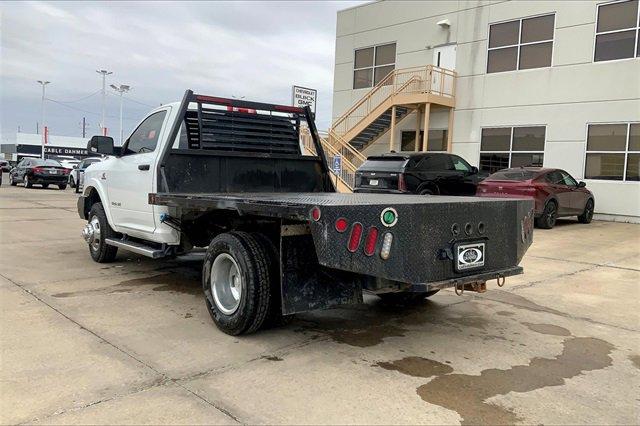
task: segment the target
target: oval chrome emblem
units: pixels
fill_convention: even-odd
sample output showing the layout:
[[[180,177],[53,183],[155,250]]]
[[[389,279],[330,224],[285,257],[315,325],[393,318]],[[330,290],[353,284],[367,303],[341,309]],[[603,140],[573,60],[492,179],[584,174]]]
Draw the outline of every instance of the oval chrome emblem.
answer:
[[[460,252],[458,261],[462,264],[467,265],[478,263],[482,261],[482,257],[483,255],[481,250],[477,248],[468,248]]]

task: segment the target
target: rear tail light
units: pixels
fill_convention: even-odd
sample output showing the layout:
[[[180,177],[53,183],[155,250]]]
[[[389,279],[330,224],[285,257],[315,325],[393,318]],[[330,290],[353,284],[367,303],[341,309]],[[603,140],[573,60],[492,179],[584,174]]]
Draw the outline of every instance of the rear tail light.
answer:
[[[338,218],[335,223],[335,227],[336,231],[341,233],[345,232],[348,226],[348,221],[344,218]]]
[[[371,227],[368,231],[365,241],[364,249],[365,255],[370,256],[374,254],[378,236],[378,229],[375,227]]]
[[[406,191],[407,189],[406,184],[405,177],[404,173],[400,173],[398,179],[398,190],[402,191]]]
[[[313,220],[317,222],[320,218],[321,216],[321,212],[319,208],[317,207],[313,207],[311,211],[311,216]]]
[[[380,256],[383,260],[387,260],[389,258],[391,246],[393,241],[393,236],[394,235],[389,232],[388,232],[384,234],[383,238],[383,242],[381,251]]]
[[[352,227],[348,243],[348,250],[351,252],[355,252],[358,248],[360,244],[362,235],[363,227],[361,223],[355,222]]]
[[[33,170],[34,173],[41,173],[43,172],[43,168],[41,167],[35,167]]]
[[[63,170],[63,174],[68,175],[71,171],[71,169],[66,168],[64,169]]]

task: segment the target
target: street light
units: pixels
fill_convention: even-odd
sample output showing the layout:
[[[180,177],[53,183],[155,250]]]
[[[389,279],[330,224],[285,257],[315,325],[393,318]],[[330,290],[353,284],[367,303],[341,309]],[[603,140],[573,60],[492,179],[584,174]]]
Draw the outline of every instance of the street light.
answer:
[[[45,155],[45,140],[47,131],[44,123],[45,119],[45,89],[46,85],[50,83],[50,81],[42,80],[37,81],[42,87],[41,110],[42,133],[41,142],[41,157],[44,161]]]
[[[106,110],[106,76],[114,73],[103,69],[101,70],[96,70],[96,72],[102,75],[102,117],[101,126],[103,135],[106,136],[105,120]]]
[[[111,83],[110,87],[120,94],[120,146],[124,145],[123,144],[123,94],[127,92],[131,89],[131,86],[129,85],[120,84],[119,86],[112,84]]]

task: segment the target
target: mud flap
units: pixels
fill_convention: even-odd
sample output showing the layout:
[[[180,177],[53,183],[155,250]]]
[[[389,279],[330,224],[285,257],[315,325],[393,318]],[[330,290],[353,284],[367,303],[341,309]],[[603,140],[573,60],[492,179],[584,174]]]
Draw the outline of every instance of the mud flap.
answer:
[[[300,312],[323,309],[338,305],[362,303],[362,277],[357,274],[326,268],[319,265],[315,251],[313,240],[310,234],[281,236],[281,283],[282,313],[286,315]]]

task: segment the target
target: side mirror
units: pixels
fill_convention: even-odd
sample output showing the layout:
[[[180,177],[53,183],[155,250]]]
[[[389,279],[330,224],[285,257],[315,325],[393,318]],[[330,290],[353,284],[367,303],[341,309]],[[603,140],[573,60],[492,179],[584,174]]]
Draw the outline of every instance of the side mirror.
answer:
[[[476,166],[472,166],[471,168],[471,172],[472,174],[476,174],[480,171],[479,170]]]
[[[114,143],[113,138],[106,136],[100,136],[96,135],[91,138],[87,145],[87,151],[91,154],[96,153],[106,155],[114,155]]]
[[[586,183],[584,181],[580,181],[578,184],[578,188],[582,188],[586,187]]]

